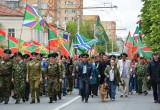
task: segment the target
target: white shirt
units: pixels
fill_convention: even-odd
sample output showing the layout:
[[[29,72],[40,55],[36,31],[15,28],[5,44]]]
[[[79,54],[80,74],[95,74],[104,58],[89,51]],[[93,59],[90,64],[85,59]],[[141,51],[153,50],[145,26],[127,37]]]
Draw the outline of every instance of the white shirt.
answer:
[[[83,67],[83,74],[86,74],[87,72],[87,68],[85,64]]]
[[[109,79],[110,81],[114,81],[114,70],[112,68],[109,72],[109,77],[110,75]]]

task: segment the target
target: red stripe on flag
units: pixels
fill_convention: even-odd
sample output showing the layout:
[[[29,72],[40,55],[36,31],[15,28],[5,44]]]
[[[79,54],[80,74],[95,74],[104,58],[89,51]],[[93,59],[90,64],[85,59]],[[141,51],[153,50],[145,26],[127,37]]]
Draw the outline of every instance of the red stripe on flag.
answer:
[[[0,34],[5,37],[6,35],[6,33],[4,31],[0,30]]]

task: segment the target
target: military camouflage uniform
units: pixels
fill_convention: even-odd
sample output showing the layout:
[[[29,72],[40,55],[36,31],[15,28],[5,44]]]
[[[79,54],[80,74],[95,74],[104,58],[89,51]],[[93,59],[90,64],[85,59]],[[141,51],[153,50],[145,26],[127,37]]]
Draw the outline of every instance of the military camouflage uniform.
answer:
[[[73,65],[70,65],[69,68],[68,81],[68,86],[67,91],[69,92],[73,91],[73,78],[72,73],[73,69]]]
[[[56,100],[58,100],[56,98],[58,94],[58,92],[60,89],[60,84],[59,80],[61,77],[60,65],[57,63],[54,64],[50,63],[48,64],[47,65],[46,72],[46,76],[48,79],[48,84],[47,88],[48,96],[53,99]]]
[[[27,70],[26,65],[23,61],[19,62],[14,62],[13,65],[12,77],[14,78],[14,87],[17,100],[17,101],[21,101],[20,100],[22,97],[24,102],[25,92],[25,88],[26,74]]]
[[[1,103],[3,101],[6,103],[8,103],[10,95],[11,95],[11,84],[12,70],[12,66],[13,64],[11,60],[10,59],[5,61],[6,60],[2,60],[1,58],[0,63],[0,99]]]
[[[61,75],[65,75],[65,67],[63,63],[61,62],[63,61],[59,61],[58,64],[60,68],[60,73]],[[60,88],[58,92],[58,96],[60,100],[61,99],[62,91],[62,82],[60,82]]]
[[[40,82],[41,72],[42,74],[41,69],[41,62],[37,60],[36,62],[32,61],[31,60],[28,64],[27,70],[28,68],[27,72],[28,70],[28,74],[30,86],[31,93],[32,101],[35,101],[35,91],[36,93],[36,97],[38,100],[40,93]]]
[[[147,90],[147,64],[140,63],[139,62],[135,68],[135,73],[137,77],[138,91],[138,93],[146,92]]]

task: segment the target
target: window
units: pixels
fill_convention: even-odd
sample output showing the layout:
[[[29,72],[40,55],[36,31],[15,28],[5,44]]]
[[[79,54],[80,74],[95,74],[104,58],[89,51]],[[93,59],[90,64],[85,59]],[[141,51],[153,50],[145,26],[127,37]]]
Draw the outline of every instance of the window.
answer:
[[[13,36],[11,37],[15,37],[15,31],[16,33],[15,28],[8,28],[8,35]]]
[[[76,2],[74,1],[72,2],[65,2],[65,6],[75,6],[76,4]]]
[[[32,5],[34,8],[38,6],[37,3],[33,3]]]
[[[75,10],[73,9],[66,9],[65,12],[66,13],[68,14],[75,13]]]
[[[65,20],[68,20],[68,17],[65,17]]]
[[[21,7],[25,8],[26,7],[26,3],[21,3],[20,6]]]
[[[72,17],[71,20],[74,21],[75,19],[76,18]]]
[[[6,1],[7,7],[12,8],[17,8],[19,6],[19,2],[17,1]]]
[[[41,5],[42,9],[47,9],[47,3],[42,3]]]

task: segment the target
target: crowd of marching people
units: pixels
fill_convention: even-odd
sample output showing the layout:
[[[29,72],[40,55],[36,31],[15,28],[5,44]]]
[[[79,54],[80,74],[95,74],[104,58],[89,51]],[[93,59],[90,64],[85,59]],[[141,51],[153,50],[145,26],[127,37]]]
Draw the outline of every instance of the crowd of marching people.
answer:
[[[120,98],[126,97],[133,94],[133,90],[135,90],[137,94],[141,95],[142,94],[147,95],[149,90],[153,90],[154,103],[160,103],[160,66],[159,53],[154,51],[153,57],[149,60],[140,55],[139,58],[135,59],[129,60],[126,53],[123,53],[119,56],[111,55],[109,56],[104,53],[98,53],[100,55],[88,57],[90,56],[86,53],[79,55],[79,57],[74,59],[63,55],[58,55],[58,53],[51,53],[47,56],[34,52],[30,55],[26,54],[22,55],[23,53],[17,52],[11,57],[11,50],[7,49],[4,52],[3,56],[0,60],[0,103],[8,104],[10,96],[14,93],[12,97],[15,99],[15,104],[19,104],[21,100],[24,102],[30,100],[30,104],[39,103],[42,95],[49,96],[49,103],[53,103],[53,101],[61,100],[62,96],[66,96],[67,94],[71,94],[74,88],[78,89],[81,96],[82,101],[88,102],[89,96],[94,97],[100,95],[104,98],[102,101],[105,101],[105,98],[109,98],[114,102],[116,94],[117,86],[120,93]]]

